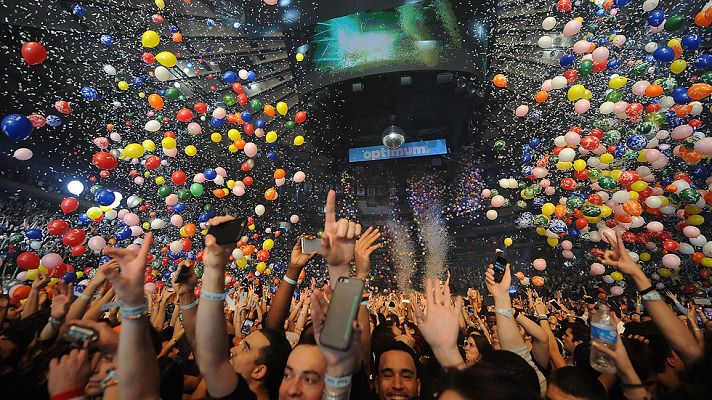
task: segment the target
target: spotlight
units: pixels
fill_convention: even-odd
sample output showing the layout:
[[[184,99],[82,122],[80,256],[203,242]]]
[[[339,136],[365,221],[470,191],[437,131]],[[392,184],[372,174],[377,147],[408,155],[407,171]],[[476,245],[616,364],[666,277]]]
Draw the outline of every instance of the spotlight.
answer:
[[[405,142],[404,131],[399,127],[392,125],[385,129],[383,133],[383,140],[382,138],[383,145],[391,149],[396,149],[402,146]]]
[[[71,180],[67,185],[67,190],[71,193],[78,196],[79,195],[84,191],[84,185],[82,182],[75,180]]]

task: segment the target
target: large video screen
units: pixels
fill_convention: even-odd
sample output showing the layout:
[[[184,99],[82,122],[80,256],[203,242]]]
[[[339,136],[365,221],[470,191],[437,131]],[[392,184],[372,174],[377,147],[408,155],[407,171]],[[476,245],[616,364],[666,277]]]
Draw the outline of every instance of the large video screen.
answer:
[[[476,74],[484,73],[489,25],[484,12],[478,14],[458,0],[425,0],[418,2],[410,2],[391,9],[358,12],[353,14],[318,22],[313,26],[296,30],[291,35],[294,53],[304,53],[304,61],[292,63],[299,79],[299,92],[305,92],[330,83],[371,74],[404,70],[438,69],[468,71]],[[462,19],[463,14],[467,15],[467,21],[458,21],[458,14]],[[458,13],[452,5],[461,6]]]

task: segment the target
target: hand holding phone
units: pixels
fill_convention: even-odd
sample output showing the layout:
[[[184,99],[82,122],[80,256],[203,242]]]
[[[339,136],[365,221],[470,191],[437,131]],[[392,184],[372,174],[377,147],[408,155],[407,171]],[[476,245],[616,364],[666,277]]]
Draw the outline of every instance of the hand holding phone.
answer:
[[[304,236],[301,240],[302,253],[307,254],[316,253],[321,255],[321,239],[319,238],[309,236],[309,237]]]
[[[235,244],[242,239],[247,222],[247,218],[237,218],[209,227],[208,234],[214,236],[218,245]]]
[[[504,276],[508,262],[506,259],[498,255],[495,260],[493,265],[494,273],[494,279],[496,283],[500,283]]]
[[[338,282],[333,292],[325,318],[323,327],[319,335],[319,341],[320,345],[326,346],[334,349],[344,351],[348,349],[351,342],[352,330],[353,321],[356,317],[363,291],[364,283],[362,280],[355,278],[341,277]]]

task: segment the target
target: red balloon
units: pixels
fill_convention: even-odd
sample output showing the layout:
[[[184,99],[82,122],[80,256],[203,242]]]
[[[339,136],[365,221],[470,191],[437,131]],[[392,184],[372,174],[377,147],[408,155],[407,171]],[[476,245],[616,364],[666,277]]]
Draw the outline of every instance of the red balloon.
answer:
[[[172,182],[177,185],[182,185],[185,183],[187,178],[185,173],[179,170],[172,173],[171,178]]]
[[[240,105],[244,107],[247,103],[248,101],[248,97],[246,94],[242,93],[237,96],[237,100]]]
[[[677,251],[679,248],[679,244],[677,241],[670,239],[663,241],[663,247],[666,251],[671,252]]]
[[[19,254],[16,260],[16,264],[23,270],[35,269],[39,267],[40,263],[40,257],[36,254],[32,252],[24,252]]]
[[[67,265],[65,264],[61,264],[54,268],[54,269],[50,270],[50,277],[53,278],[62,278],[67,272]]]
[[[300,111],[296,113],[295,118],[295,122],[298,123],[302,123],[305,121],[306,121],[307,116],[306,112],[302,111]]]
[[[48,223],[48,234],[58,236],[63,234],[69,230],[69,226],[67,222],[63,220],[56,219]]]
[[[149,273],[145,275],[145,277],[144,282],[147,283],[154,282],[155,278],[151,273]]]
[[[92,158],[92,163],[100,169],[104,169],[109,170],[117,168],[118,164],[117,159],[113,155],[108,152],[97,152]]]
[[[573,69],[569,69],[562,74],[567,80],[567,84],[571,84],[577,80],[579,72]]]
[[[583,229],[588,226],[588,221],[584,218],[578,218],[575,223],[576,227],[579,229]]]
[[[602,197],[599,195],[594,193],[594,194],[589,195],[588,200],[591,204],[598,205],[602,205],[603,203]]]
[[[257,252],[257,257],[258,261],[263,261],[261,262],[268,260],[270,256],[269,252],[266,250],[262,249]]]
[[[23,286],[18,287],[14,290],[11,298],[11,302],[17,306],[19,305],[21,300],[23,300],[27,299],[31,290],[30,286],[25,285],[21,285]]]
[[[241,83],[237,82],[236,82],[232,84],[232,89],[235,93],[239,95],[244,93],[244,89]]]
[[[183,248],[181,249],[185,252],[189,251],[192,245],[192,243],[190,239],[186,238],[182,238]]]
[[[148,52],[144,52],[141,57],[143,61],[147,64],[151,65],[155,63],[156,60],[154,55],[152,53]]]
[[[183,108],[177,112],[176,118],[178,121],[186,123],[191,121],[193,119],[194,115],[192,111],[187,108]]]
[[[600,144],[600,140],[598,137],[591,135],[582,138],[580,143],[583,148],[587,150],[591,151],[597,148]]]
[[[159,157],[155,156],[149,156],[146,160],[145,164],[146,168],[150,170],[154,170],[160,167],[161,165],[161,160]]]
[[[60,204],[60,207],[65,214],[69,214],[72,213],[78,209],[79,203],[77,199],[73,197],[69,197],[63,199]]]
[[[26,62],[30,65],[35,65],[43,63],[47,57],[47,53],[45,47],[41,44],[37,42],[26,42],[22,47],[21,52],[22,56]]]
[[[79,245],[83,243],[86,237],[85,231],[81,229],[73,229],[64,233],[63,238],[63,244],[74,247]]]
[[[71,254],[74,256],[80,256],[84,254],[86,250],[86,248],[85,247],[81,245],[79,245],[72,247],[71,252]]]
[[[622,234],[623,241],[627,243],[634,243],[636,240],[636,235],[633,233],[629,231],[627,231]]]
[[[247,186],[251,186],[253,183],[253,178],[250,176],[245,176],[247,177],[243,178],[243,183]]]
[[[589,135],[596,137],[601,140],[604,134],[603,130],[602,130],[598,128],[594,128],[589,131]]]
[[[572,4],[571,0],[558,0],[556,7],[558,11],[564,12],[568,12],[572,11]]]
[[[604,71],[607,67],[608,60],[607,59],[601,62],[594,62],[593,68],[593,72],[600,72]]]
[[[194,110],[199,113],[203,114],[207,112],[207,106],[206,104],[202,102],[199,102],[194,105]]]
[[[252,136],[254,132],[254,126],[251,124],[248,123],[244,125],[244,131],[248,136]]]
[[[560,186],[565,190],[569,190],[567,191],[573,190],[577,187],[577,183],[574,179],[570,178],[566,178],[562,179]]]

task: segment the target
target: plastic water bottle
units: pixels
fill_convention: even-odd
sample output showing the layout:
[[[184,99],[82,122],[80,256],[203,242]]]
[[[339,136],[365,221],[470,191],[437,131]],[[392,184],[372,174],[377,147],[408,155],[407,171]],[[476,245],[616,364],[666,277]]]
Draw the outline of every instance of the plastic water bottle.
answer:
[[[617,342],[617,328],[613,323],[610,316],[610,309],[605,305],[599,304],[598,312],[593,317],[591,323],[591,341],[614,350]],[[591,345],[590,363],[591,367],[597,371],[603,373],[615,373],[616,369],[615,362],[610,356]]]

